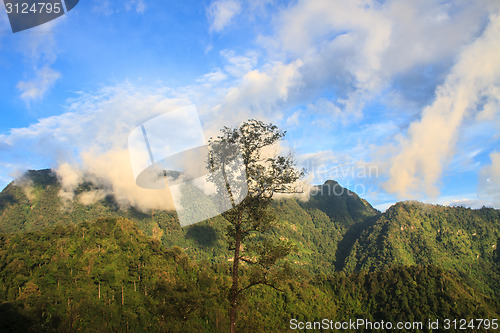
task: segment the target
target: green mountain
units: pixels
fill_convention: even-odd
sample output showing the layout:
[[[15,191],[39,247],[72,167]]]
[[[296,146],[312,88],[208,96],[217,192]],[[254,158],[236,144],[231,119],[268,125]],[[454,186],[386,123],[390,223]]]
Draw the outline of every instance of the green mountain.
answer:
[[[212,264],[194,261],[179,247],[165,248],[157,241],[145,235],[131,222],[125,219],[108,218],[76,225],[59,226],[34,232],[0,234],[0,332],[73,332],[78,331],[101,332],[226,332],[228,323],[226,295],[230,287],[229,263]],[[335,322],[358,318],[374,321],[415,321],[431,319],[444,320],[448,318],[498,318],[499,306],[491,299],[468,286],[458,274],[433,266],[399,266],[383,271],[361,272],[347,275],[343,272],[313,275],[298,271],[283,288],[283,292],[257,287],[241,299],[239,330],[243,332],[278,332],[289,331],[291,318],[301,321],[320,321],[326,318]]]
[[[383,214],[379,216],[360,234],[344,263],[346,272],[365,270],[382,270],[394,265],[433,265],[449,270],[457,272],[468,279],[470,284],[482,291],[500,298],[500,256],[498,247],[500,246],[500,211],[489,208],[484,208],[477,210],[460,207],[448,207],[425,204],[417,202],[401,202],[391,207]]]
[[[60,183],[50,170],[29,171],[23,179],[9,184],[0,194],[0,331],[32,330],[37,331],[171,331],[175,332],[226,331],[229,257],[225,240],[225,221],[219,217],[184,228],[180,227],[175,212],[155,211],[145,214],[133,208],[120,208],[111,196],[90,205],[60,199]],[[288,257],[295,270],[282,292],[256,287],[241,300],[240,331],[287,331],[291,317],[302,321],[355,319],[407,321],[454,318],[498,318],[500,313],[500,211],[488,208],[475,210],[459,207],[447,207],[410,202],[397,203],[384,213],[377,212],[369,203],[332,180],[318,186],[310,200],[286,199],[275,201],[272,209],[280,223],[269,231],[271,237],[287,238],[297,246],[297,252]],[[94,189],[94,184],[84,183],[75,192],[75,197]]]
[[[180,248],[164,249],[159,242],[144,235],[128,220],[107,218],[88,223],[50,228],[43,231],[0,235],[0,301],[0,331],[19,331],[29,329],[42,332],[55,330],[67,332],[86,331],[181,331],[185,329],[203,331],[206,324],[199,316],[215,320],[219,300],[212,287],[216,282],[216,275],[190,261]],[[206,306],[202,314],[198,308],[203,301]]]
[[[219,262],[226,260],[226,244],[224,240],[224,221],[219,217],[181,229],[175,212],[163,211],[153,211],[147,215],[133,208],[120,209],[111,195],[94,204],[84,205],[77,200],[65,201],[59,196],[61,186],[52,170],[28,171],[23,180],[10,183],[0,194],[0,232],[8,233],[36,231],[52,226],[76,224],[93,221],[99,218],[125,218],[130,220],[146,235],[158,240],[165,246],[178,246],[185,249],[192,259],[202,259]],[[365,221],[367,217],[377,216],[379,212],[363,199],[332,181],[318,187],[317,192],[308,203],[294,199],[280,200],[275,202],[274,209],[281,226],[271,231],[277,235],[285,237],[293,241],[301,251],[293,260],[313,271],[323,270],[330,271],[335,269],[337,246],[349,228]],[[81,194],[95,189],[92,184],[84,183],[75,192],[75,197]]]

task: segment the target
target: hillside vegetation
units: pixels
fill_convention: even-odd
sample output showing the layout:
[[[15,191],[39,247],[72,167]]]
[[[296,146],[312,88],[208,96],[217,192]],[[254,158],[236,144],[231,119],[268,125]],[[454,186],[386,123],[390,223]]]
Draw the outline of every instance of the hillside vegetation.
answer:
[[[50,170],[31,171],[23,181],[9,184],[0,194],[0,331],[71,332],[79,330],[101,332],[129,331],[134,332],[225,332],[228,324],[227,303],[230,264],[224,232],[225,221],[220,217],[180,229],[175,212],[157,211],[142,213],[131,207],[120,209],[111,196],[90,205],[79,203],[77,195],[93,189],[92,184],[82,184],[75,194],[76,201],[65,201],[59,197],[60,185]],[[451,318],[499,318],[500,211],[487,208],[476,210],[459,207],[446,207],[410,202],[398,203],[382,214],[371,207],[369,203],[332,181],[327,181],[307,203],[293,198],[274,202],[273,211],[281,223],[269,231],[270,237],[284,237],[296,244],[297,252],[288,258],[294,271],[282,285],[283,292],[257,287],[245,293],[240,305],[240,330],[246,332],[281,332],[289,330],[291,318],[301,321],[319,321],[325,318],[336,321],[360,318],[375,321],[422,321]]]

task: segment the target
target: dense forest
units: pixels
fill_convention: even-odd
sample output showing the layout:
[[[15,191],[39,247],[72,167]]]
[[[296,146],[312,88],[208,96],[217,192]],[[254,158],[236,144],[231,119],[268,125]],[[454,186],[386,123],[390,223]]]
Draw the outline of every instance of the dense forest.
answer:
[[[146,214],[129,207],[119,207],[111,196],[86,206],[78,200],[80,194],[94,190],[93,184],[82,183],[71,202],[59,197],[60,184],[50,170],[30,171],[23,180],[11,183],[0,194],[0,331],[67,332],[81,331],[98,332],[132,331],[177,332],[226,332],[229,320],[227,295],[230,287],[230,258],[224,231],[225,221],[219,217],[181,229],[174,212],[154,211]],[[448,207],[409,202],[398,203],[383,213],[373,209],[369,203],[332,181],[327,181],[308,202],[292,198],[274,201],[272,209],[280,223],[267,232],[269,237],[286,239],[295,245],[295,251],[285,259],[291,268],[278,291],[261,285],[248,290],[240,301],[238,329],[244,332],[276,332],[291,331],[290,320],[312,322],[324,320],[343,321],[360,318],[373,321],[420,321],[454,319],[492,319],[500,317],[500,253],[500,211],[488,208],[477,210],[459,207]],[[431,331],[424,325],[422,331]]]

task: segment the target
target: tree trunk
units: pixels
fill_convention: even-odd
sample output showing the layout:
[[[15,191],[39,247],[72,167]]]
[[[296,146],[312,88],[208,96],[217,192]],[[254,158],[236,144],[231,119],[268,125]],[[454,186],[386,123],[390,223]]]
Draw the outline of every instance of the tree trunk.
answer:
[[[234,258],[233,262],[232,279],[232,285],[230,293],[230,333],[236,333],[237,308],[238,289],[239,277],[238,275],[239,271],[239,263],[241,240],[241,232],[239,224],[236,228]]]

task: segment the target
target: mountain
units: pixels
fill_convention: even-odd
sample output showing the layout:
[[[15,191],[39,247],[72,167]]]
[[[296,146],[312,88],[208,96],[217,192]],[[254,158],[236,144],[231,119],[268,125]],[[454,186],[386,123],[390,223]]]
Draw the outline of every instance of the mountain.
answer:
[[[124,219],[106,218],[89,223],[85,222],[75,225],[53,227],[42,231],[12,234],[0,234],[0,301],[0,331],[16,332],[23,331],[48,332],[56,329],[63,332],[86,331],[134,331],[203,331],[206,325],[198,316],[204,316],[205,320],[217,315],[215,302],[219,299],[211,287],[217,282],[214,273],[194,263],[177,246],[168,250],[161,247],[160,243],[139,231],[132,222]],[[214,302],[205,305],[204,313],[197,309],[208,297]],[[224,311],[219,304],[219,311]]]
[[[376,210],[365,200],[332,180],[328,180],[322,185],[316,186],[310,199],[306,201],[291,198],[274,201],[273,209],[280,224],[270,232],[287,238],[296,244],[299,250],[293,261],[312,272],[337,270],[349,272],[382,269],[395,265],[434,265],[468,274],[491,272],[499,261],[500,211],[488,208],[477,210],[460,207],[446,207],[415,202],[401,202],[391,207],[383,214]],[[224,220],[219,217],[181,229],[175,211],[163,211],[141,212],[131,207],[121,209],[110,195],[92,204],[83,204],[76,197],[96,189],[94,185],[89,183],[81,184],[75,191],[75,199],[70,201],[60,198],[61,186],[54,172],[48,169],[27,172],[23,178],[8,185],[0,194],[0,232],[11,233],[42,230],[49,227],[91,222],[99,218],[127,218],[142,232],[168,247],[177,246],[184,248],[193,259],[226,260],[226,244],[224,240]]]
[[[478,210],[461,207],[450,207],[426,204],[415,202],[401,202],[392,206],[383,214],[377,217],[359,236],[344,263],[346,272],[365,270],[371,271],[385,269],[394,265],[433,265],[456,272],[468,277],[470,283],[483,292],[500,297],[500,256],[499,252],[500,240],[500,211],[484,207]]]
[[[305,208],[317,209],[323,212],[329,217],[332,222],[348,227],[358,223],[369,217],[373,217],[379,213],[365,200],[361,198],[355,193],[341,186],[335,180],[328,180],[322,185],[316,186],[310,199],[302,206]]]
[[[131,221],[145,234],[160,241],[164,246],[178,246],[185,249],[192,258],[220,261],[226,260],[226,244],[223,239],[225,222],[219,217],[181,229],[175,211],[153,211],[147,214],[130,207],[125,209],[118,207],[113,197],[109,196],[98,202],[86,205],[76,199],[71,201],[63,200],[60,195],[61,186],[55,174],[49,169],[37,171],[28,171],[24,177],[8,185],[0,194],[0,232],[19,232],[38,231],[51,226],[77,224],[103,218],[125,218]],[[324,185],[318,186],[315,194],[307,203],[294,199],[277,200],[273,207],[281,225],[271,232],[294,241],[301,251],[292,259],[312,271],[322,270],[331,271],[335,269],[337,246],[349,228],[363,222],[368,217],[373,217],[379,214],[370,204],[334,181],[327,181]],[[80,185],[75,192],[75,197],[96,189],[94,185],[86,183]]]
[[[0,234],[0,332],[67,332],[84,331],[107,332],[127,331],[134,332],[226,332],[228,327],[227,302],[226,295],[229,291],[229,261],[214,265],[193,260],[179,247],[164,248],[158,241],[144,235],[130,220],[115,218],[105,218],[90,222],[84,222],[77,225],[58,226],[34,232]],[[398,266],[383,271],[361,272],[348,275],[340,272],[310,276],[299,273],[291,278],[281,292],[257,287],[241,299],[239,332],[281,332],[290,327],[290,319],[314,322],[327,318],[333,322],[359,318],[375,321],[410,321],[455,318],[498,318],[500,307],[491,299],[468,286],[458,274],[433,266]]]
[[[13,331],[29,328],[33,331],[73,331],[78,330],[111,331],[225,331],[227,327],[227,304],[229,257],[225,240],[225,221],[218,217],[181,229],[175,212],[165,211],[140,212],[132,207],[120,208],[111,195],[87,206],[77,199],[65,200],[60,197],[61,185],[51,170],[28,171],[23,178],[8,185],[0,194],[0,324],[0,330]],[[306,320],[365,318],[372,320],[409,321],[454,318],[497,318],[500,313],[500,211],[489,208],[477,210],[400,201],[382,214],[354,193],[330,180],[316,187],[308,202],[293,198],[275,200],[272,209],[280,223],[269,231],[270,236],[288,239],[297,246],[297,252],[288,258],[296,270],[281,292],[257,287],[241,299],[240,331],[283,331],[291,317]],[[77,198],[96,189],[95,184],[83,183],[74,193]]]
[[[113,216],[117,217],[123,216],[142,221],[137,226],[150,235],[157,237],[154,233],[155,225],[152,224],[151,215],[142,213],[132,208],[121,211],[112,196],[107,196],[102,200],[94,204],[85,205],[79,200],[65,200],[60,196],[61,186],[54,172],[49,169],[36,171],[30,170],[21,178],[9,184],[0,194],[0,232],[21,232],[41,230],[47,227],[59,225],[77,224],[86,221],[90,221],[102,217]],[[91,183],[82,183],[75,191],[75,198],[82,194],[96,189]],[[174,212],[168,212],[167,216],[174,220]]]

